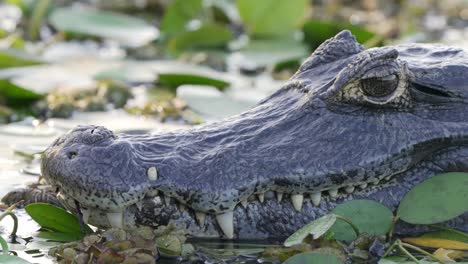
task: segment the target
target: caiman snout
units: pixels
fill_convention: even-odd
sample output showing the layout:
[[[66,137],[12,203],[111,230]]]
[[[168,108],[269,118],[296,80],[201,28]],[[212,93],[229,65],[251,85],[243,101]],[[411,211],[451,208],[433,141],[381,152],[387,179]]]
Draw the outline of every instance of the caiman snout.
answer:
[[[68,198],[63,202],[69,207],[73,208],[75,204],[79,204],[81,208],[93,208],[113,212],[117,212],[143,198],[144,194],[147,190],[143,185],[147,178],[144,169],[136,163],[129,149],[131,145],[125,140],[118,140],[111,130],[99,126],[78,126],[57,139],[52,145],[47,148],[42,157],[41,168],[43,174],[52,185],[56,186],[60,196]],[[137,170],[142,170],[141,174],[133,173],[133,180],[129,175]]]
[[[91,144],[95,144],[101,141],[108,139],[115,139],[115,136],[112,131],[102,126],[87,125],[85,126],[78,126],[71,130],[67,133],[58,138],[49,148],[58,147],[63,144],[67,144],[70,145],[74,143]]]

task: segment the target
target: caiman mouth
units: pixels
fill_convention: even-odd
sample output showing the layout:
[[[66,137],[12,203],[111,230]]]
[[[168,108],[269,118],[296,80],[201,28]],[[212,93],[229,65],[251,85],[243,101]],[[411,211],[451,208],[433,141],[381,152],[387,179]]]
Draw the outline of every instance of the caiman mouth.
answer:
[[[298,222],[300,226],[328,212],[343,201],[354,199],[373,199],[383,193],[388,195],[381,198],[380,202],[386,204],[386,198],[390,200],[389,208],[393,206],[398,197],[422,179],[405,178],[407,171],[395,175],[375,177],[366,181],[332,187],[327,187],[313,192],[297,194],[274,191],[268,191],[256,193],[241,201],[229,212],[218,214],[204,212],[192,209],[189,205],[177,200],[161,191],[156,190],[146,195],[140,200],[122,206],[120,210],[114,211],[104,210],[96,207],[88,206],[88,199],[84,197],[74,197],[59,190],[59,197],[62,203],[70,210],[77,213],[85,223],[104,228],[113,227],[130,229],[140,225],[152,226],[156,228],[160,225],[165,225],[174,222],[189,231],[193,235],[201,237],[225,237],[231,239],[241,232],[249,234],[253,230],[245,230],[253,211],[257,212],[260,218],[269,217],[271,221],[282,221],[286,224]],[[277,237],[285,236],[289,231],[278,233]],[[256,228],[261,229],[257,223]],[[262,220],[268,222],[266,218]]]

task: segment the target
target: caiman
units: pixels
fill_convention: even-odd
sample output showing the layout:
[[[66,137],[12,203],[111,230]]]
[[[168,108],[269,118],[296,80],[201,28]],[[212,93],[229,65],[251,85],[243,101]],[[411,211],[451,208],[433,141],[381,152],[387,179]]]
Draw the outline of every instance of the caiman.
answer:
[[[349,31],[342,31],[316,49],[284,86],[246,112],[223,120],[175,132],[143,135],[117,134],[101,126],[79,126],[59,138],[44,152],[41,166],[43,175],[58,191],[58,196],[65,207],[79,214],[85,222],[96,226],[130,228],[141,225],[156,227],[171,223],[187,230],[191,235],[199,237],[252,238],[284,237],[316,218],[329,212],[338,204],[351,199],[371,199],[395,210],[406,193],[415,185],[441,172],[468,171],[468,55],[463,50],[442,45],[412,44],[365,49]],[[468,212],[451,221],[451,226],[468,230]],[[401,225],[396,231],[418,230],[411,226]]]

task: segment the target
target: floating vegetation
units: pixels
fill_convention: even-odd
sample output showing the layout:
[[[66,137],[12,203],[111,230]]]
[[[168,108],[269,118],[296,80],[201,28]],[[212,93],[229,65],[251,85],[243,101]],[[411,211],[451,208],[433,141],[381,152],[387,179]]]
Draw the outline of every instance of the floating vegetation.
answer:
[[[57,117],[66,118],[71,116],[75,110],[86,111],[103,111],[110,108],[120,108],[124,107],[128,100],[133,97],[129,86],[117,81],[110,81],[102,80],[97,83],[97,87],[86,89],[69,89],[63,88],[54,90],[46,96],[44,100],[37,102],[34,108],[38,116],[45,118]]]
[[[160,257],[170,257],[187,256],[193,253],[193,246],[186,243],[186,239],[180,231],[176,231],[174,227],[161,227],[155,230],[148,227],[142,227],[137,229],[125,231],[120,229],[110,229],[106,231],[86,236],[79,242],[71,242],[50,250],[49,255],[56,257],[59,263],[139,263],[156,263],[156,259]]]

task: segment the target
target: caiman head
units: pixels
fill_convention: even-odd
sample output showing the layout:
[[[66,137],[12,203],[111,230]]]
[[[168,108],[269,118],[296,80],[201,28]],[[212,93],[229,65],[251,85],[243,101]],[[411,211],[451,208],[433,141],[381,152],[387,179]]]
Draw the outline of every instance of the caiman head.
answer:
[[[195,235],[202,235],[215,230],[222,230],[227,237],[244,237],[259,233],[269,236],[281,229],[281,235],[293,231],[303,223],[325,213],[343,200],[361,198],[376,200],[394,209],[411,186],[442,171],[468,171],[468,55],[461,50],[444,46],[416,44],[366,49],[347,31],[343,31],[320,46],[302,65],[296,74],[280,89],[250,110],[222,121],[176,132],[147,135],[114,134],[105,128],[96,126],[79,126],[56,140],[43,154],[42,173],[60,191],[59,195],[67,207],[81,212],[84,218],[93,224],[103,226],[131,226],[141,224],[157,225],[177,218],[198,220],[201,225]],[[207,215],[215,223],[211,231],[203,228]],[[180,207],[174,207],[174,200]],[[252,226],[248,231],[244,226]]]

